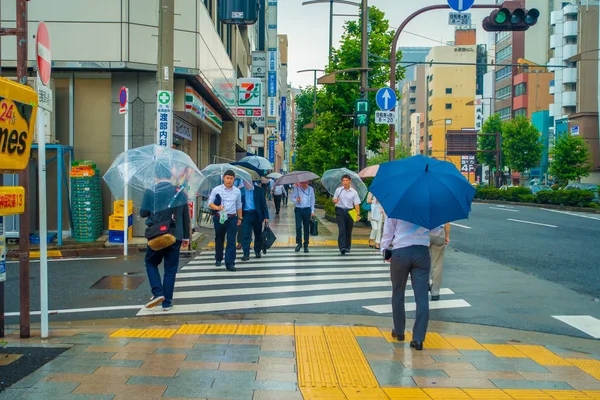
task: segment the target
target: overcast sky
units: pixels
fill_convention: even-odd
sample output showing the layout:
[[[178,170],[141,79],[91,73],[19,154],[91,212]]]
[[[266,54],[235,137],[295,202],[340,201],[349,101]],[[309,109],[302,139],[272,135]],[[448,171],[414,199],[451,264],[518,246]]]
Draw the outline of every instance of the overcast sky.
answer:
[[[329,3],[302,6],[303,0],[278,0],[278,34],[288,34],[289,42],[288,78],[295,87],[313,85],[313,74],[309,72],[298,74],[298,70],[318,68],[322,69],[327,63],[328,51]],[[416,17],[407,27],[400,37],[398,46],[438,46],[454,40],[454,28],[448,25],[448,10],[436,10]],[[384,12],[392,28],[396,29],[404,19],[419,8],[435,4],[443,4],[445,0],[369,0],[369,6],[375,6]],[[335,48],[343,32],[343,23],[350,17],[334,17],[334,32],[333,39]],[[339,4],[335,4],[333,13],[346,14],[357,14],[357,7]],[[484,17],[488,15],[491,10],[472,10],[472,21],[480,27]],[[486,33],[478,28],[478,43],[487,43]],[[495,0],[475,0],[476,4],[494,4]]]

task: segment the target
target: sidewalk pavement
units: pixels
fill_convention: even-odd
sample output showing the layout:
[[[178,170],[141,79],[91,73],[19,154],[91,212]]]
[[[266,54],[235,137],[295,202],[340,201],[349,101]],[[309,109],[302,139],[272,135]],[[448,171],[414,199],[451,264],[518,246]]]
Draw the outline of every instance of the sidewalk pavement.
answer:
[[[428,332],[423,352],[408,347],[409,331],[405,342],[398,342],[391,338],[389,326],[286,323],[259,320],[227,321],[157,319],[121,320],[88,322],[53,330],[50,339],[19,339],[16,331],[7,336],[8,350],[16,350],[25,357],[32,347],[69,348],[54,359],[0,393],[0,399],[185,399],[285,400],[306,399],[516,399],[600,399],[600,349],[594,340],[575,339],[472,325],[448,324],[432,324],[437,332]],[[15,357],[3,359],[0,350],[0,370],[11,367]],[[569,346],[587,348],[588,352],[569,350]],[[565,347],[548,344],[563,342]]]

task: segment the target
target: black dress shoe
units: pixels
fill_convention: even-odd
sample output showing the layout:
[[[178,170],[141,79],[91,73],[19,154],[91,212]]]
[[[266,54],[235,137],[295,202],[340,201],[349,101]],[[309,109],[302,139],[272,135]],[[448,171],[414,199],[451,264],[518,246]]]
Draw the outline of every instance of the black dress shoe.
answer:
[[[299,252],[302,246],[299,244],[295,247],[295,252]]]
[[[262,250],[263,254],[267,254],[267,249],[265,248]]]
[[[346,253],[350,253],[351,249],[350,251],[350,248],[346,248]]]
[[[392,330],[391,334],[393,338],[399,341],[404,341],[405,339],[405,334],[399,335],[394,331],[396,330]]]
[[[250,256],[248,255],[243,255],[241,259],[241,261],[248,261],[250,258]]]
[[[440,299],[440,295],[432,295],[431,298],[432,301],[438,301]]]
[[[341,254],[344,255],[346,254],[347,250],[344,248],[340,250]]]
[[[226,266],[226,269],[229,271],[233,272],[237,271],[236,267],[233,265],[228,265],[230,266]]]
[[[423,342],[410,341],[410,347],[415,348],[415,350],[419,350],[419,351],[423,349]]]
[[[215,261],[215,266],[221,266],[222,265],[222,261]]]
[[[304,253],[309,253],[309,251],[308,247],[305,247],[304,249]]]
[[[259,252],[255,253],[255,255],[256,258],[261,258],[262,256],[263,255]]]
[[[428,285],[428,291],[431,292],[432,286],[430,282]]]

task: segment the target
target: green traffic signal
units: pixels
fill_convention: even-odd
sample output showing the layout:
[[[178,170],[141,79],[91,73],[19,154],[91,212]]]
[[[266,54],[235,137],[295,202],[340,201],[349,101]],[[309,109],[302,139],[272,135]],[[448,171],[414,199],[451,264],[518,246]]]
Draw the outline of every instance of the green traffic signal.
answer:
[[[494,23],[499,24],[503,24],[508,20],[510,12],[506,9],[500,9],[494,16]]]

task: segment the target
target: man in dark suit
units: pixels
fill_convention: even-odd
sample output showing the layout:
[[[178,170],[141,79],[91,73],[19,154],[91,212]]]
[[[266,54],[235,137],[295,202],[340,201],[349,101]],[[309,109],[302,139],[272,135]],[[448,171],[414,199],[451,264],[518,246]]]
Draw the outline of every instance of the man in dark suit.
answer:
[[[242,232],[243,230],[242,242],[243,256],[240,260],[247,261],[250,257],[250,246],[252,239],[252,232],[254,232],[254,250],[256,258],[261,258],[262,240],[262,231],[263,223],[269,222],[269,214],[265,194],[265,190],[255,182],[253,190],[246,189],[242,199],[243,211]]]

